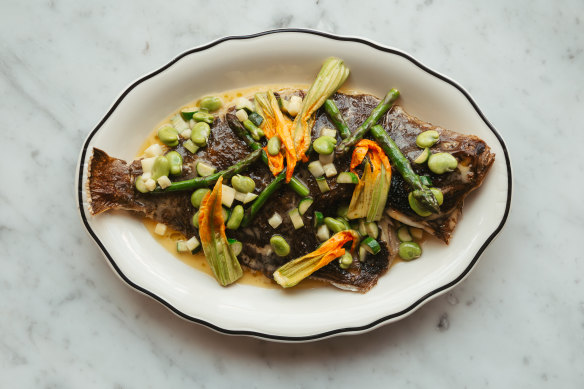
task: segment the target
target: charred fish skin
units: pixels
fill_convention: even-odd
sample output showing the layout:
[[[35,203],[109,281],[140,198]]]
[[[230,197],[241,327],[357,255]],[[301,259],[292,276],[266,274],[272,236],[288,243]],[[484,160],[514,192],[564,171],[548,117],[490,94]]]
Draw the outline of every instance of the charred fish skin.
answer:
[[[411,163],[416,174],[430,177],[434,187],[438,188],[444,193],[444,202],[441,206],[439,214],[424,218],[419,216],[410,208],[407,198],[410,188],[397,171],[393,170],[387,208],[390,216],[408,224],[420,227],[444,242],[448,243],[461,212],[464,200],[470,193],[481,185],[488,171],[494,162],[495,156],[485,142],[476,136],[457,133],[428,123],[408,114],[401,106],[395,105],[383,119],[382,124],[385,129],[409,160],[413,161],[422,150],[416,145],[416,137],[421,133],[428,130],[436,130],[440,136],[440,141],[431,148],[431,153],[446,152],[451,154],[459,161],[458,168],[454,172],[443,174],[435,174],[424,164],[420,165]]]
[[[431,176],[434,186],[441,189],[445,196],[441,214],[433,218],[421,218],[410,209],[407,197],[410,189],[397,171],[393,171],[386,211],[393,218],[424,229],[447,243],[459,217],[464,198],[481,184],[494,160],[494,156],[487,145],[477,137],[459,134],[431,125],[409,115],[400,106],[394,106],[380,122],[409,159],[413,160],[420,151],[414,140],[420,132],[430,129],[439,131],[441,140],[434,148],[435,152],[444,151],[451,153],[457,158],[462,169],[443,175],[435,175],[424,166],[413,165],[417,174]],[[276,269],[290,260],[315,250],[319,245],[312,219],[315,209],[333,217],[340,205],[349,204],[354,185],[338,184],[335,177],[328,178],[329,192],[321,193],[315,179],[303,164],[296,167],[295,175],[307,184],[314,201],[310,209],[303,217],[304,227],[295,230],[288,216],[288,211],[298,205],[300,197],[284,185],[260,211],[250,227],[230,231],[230,235],[244,243],[240,259],[242,265],[271,277]],[[134,189],[133,180],[142,173],[140,160],[129,163],[109,156],[99,149],[95,149],[89,164],[88,193],[91,214],[98,214],[113,208],[127,210],[168,225],[187,236],[196,235],[198,231],[192,224],[192,217],[196,210],[190,202],[191,191],[154,194],[141,194]],[[394,225],[390,220],[381,221],[382,235],[388,237],[381,242],[381,252],[376,255],[368,255],[364,262],[354,261],[349,269],[344,270],[334,261],[313,274],[311,278],[324,281],[342,289],[365,292],[375,285],[398,253]],[[184,149],[181,144],[173,148],[183,156],[185,170],[176,180],[190,179],[195,176],[195,164],[202,160],[220,169],[225,169],[249,154],[250,148],[233,133],[222,115],[216,119],[206,147],[193,154]],[[353,132],[368,116],[381,100],[371,95],[335,93],[332,97]],[[254,193],[259,194],[274,178],[264,163],[256,162],[246,174],[252,177],[256,183]],[[276,233],[281,235],[290,243],[291,251],[285,258],[274,254],[269,243],[270,237]],[[316,114],[312,135],[314,140],[323,128],[335,128],[322,108]],[[350,154],[333,160],[337,171],[348,171],[350,163]],[[284,223],[274,230],[266,221],[276,212],[282,216]],[[288,91],[280,95],[302,95],[301,91]],[[308,155],[311,160],[318,159],[317,154]]]

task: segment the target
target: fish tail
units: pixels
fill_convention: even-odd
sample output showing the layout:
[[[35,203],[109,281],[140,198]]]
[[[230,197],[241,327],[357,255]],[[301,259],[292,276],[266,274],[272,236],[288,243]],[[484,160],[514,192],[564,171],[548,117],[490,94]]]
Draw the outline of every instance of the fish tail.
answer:
[[[131,171],[131,166],[124,161],[110,156],[100,149],[93,148],[93,153],[89,161],[88,170],[87,190],[90,214],[96,215],[111,209],[130,209],[134,199],[134,194],[133,181]]]

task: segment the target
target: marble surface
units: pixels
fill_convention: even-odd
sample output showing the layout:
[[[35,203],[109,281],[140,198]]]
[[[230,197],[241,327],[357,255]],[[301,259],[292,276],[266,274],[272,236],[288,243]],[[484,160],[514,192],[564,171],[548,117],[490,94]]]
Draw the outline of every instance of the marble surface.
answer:
[[[0,5],[0,152],[2,163],[0,193],[0,387],[36,388],[233,387],[311,387],[379,386],[448,388],[527,387],[584,388],[584,257],[578,243],[584,234],[583,172],[581,145],[584,72],[584,3],[580,1],[453,2],[436,0],[360,2],[327,0],[286,3],[271,1],[219,2],[203,1],[158,2],[128,1],[77,2],[70,0],[28,1],[4,0]],[[406,319],[363,335],[339,337],[307,344],[279,344],[251,338],[226,336],[177,318],[159,304],[131,290],[116,277],[80,223],[74,199],[74,172],[81,143],[121,91],[134,79],[161,66],[182,51],[217,38],[284,27],[305,27],[347,35],[358,35],[405,50],[430,67],[453,78],[468,89],[485,114],[507,141],[514,169],[514,203],[505,229],[485,252],[473,273],[451,292],[432,301]]]

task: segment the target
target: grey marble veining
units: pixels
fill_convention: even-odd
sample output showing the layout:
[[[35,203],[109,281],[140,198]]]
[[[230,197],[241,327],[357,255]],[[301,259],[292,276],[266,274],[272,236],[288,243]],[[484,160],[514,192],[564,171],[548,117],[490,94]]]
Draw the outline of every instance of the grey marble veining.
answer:
[[[379,1],[363,2],[323,0],[288,3],[269,1],[219,2],[204,1],[152,2],[128,1],[77,2],[69,0],[29,1],[5,0],[0,5],[0,153],[2,160],[0,195],[0,387],[36,388],[121,387],[233,387],[236,381],[247,387],[370,387],[439,388],[534,387],[579,388],[584,386],[584,261],[580,244],[584,231],[582,200],[584,169],[581,149],[584,73],[584,5],[582,1],[534,2]],[[74,172],[81,143],[125,86],[143,74],[161,66],[182,51],[220,37],[288,27],[302,27],[364,37],[405,50],[430,67],[456,80],[466,88],[509,145],[514,171],[514,203],[506,228],[485,252],[473,273],[450,293],[431,302],[406,319],[364,335],[335,338],[308,344],[278,344],[256,339],[224,336],[177,318],[159,304],[129,289],[114,275],[80,224],[73,195]]]

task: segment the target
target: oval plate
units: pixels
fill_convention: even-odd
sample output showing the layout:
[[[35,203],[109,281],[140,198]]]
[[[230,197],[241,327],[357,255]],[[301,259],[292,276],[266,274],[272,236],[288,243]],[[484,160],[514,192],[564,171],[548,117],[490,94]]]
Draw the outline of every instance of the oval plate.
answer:
[[[511,167],[506,147],[501,137],[486,119],[468,93],[455,82],[423,65],[406,53],[359,38],[338,36],[310,30],[277,30],[246,36],[228,37],[185,52],[161,68],[139,79],[127,88],[84,142],[77,170],[78,206],[83,223],[117,274],[133,288],[152,297],[181,317],[224,333],[246,335],[281,341],[307,341],[343,334],[361,333],[408,316],[424,303],[448,290],[465,278],[475,265],[480,255],[505,224],[511,201]],[[94,217],[89,215],[86,198],[87,163],[93,147],[98,147],[119,158],[131,160],[144,139],[160,121],[181,106],[205,94],[264,83],[310,83],[327,56],[342,57],[351,70],[351,76],[343,87],[382,96],[391,88],[398,88],[402,95],[400,102],[409,113],[424,120],[461,133],[475,134],[487,142],[497,157],[481,188],[467,199],[463,215],[448,246],[432,241],[424,243],[425,254],[419,259],[409,263],[398,263],[366,294],[344,292],[333,287],[293,290],[265,289],[239,283],[226,289],[219,286],[214,279],[176,259],[152,238],[140,220],[125,213],[112,212]]]

